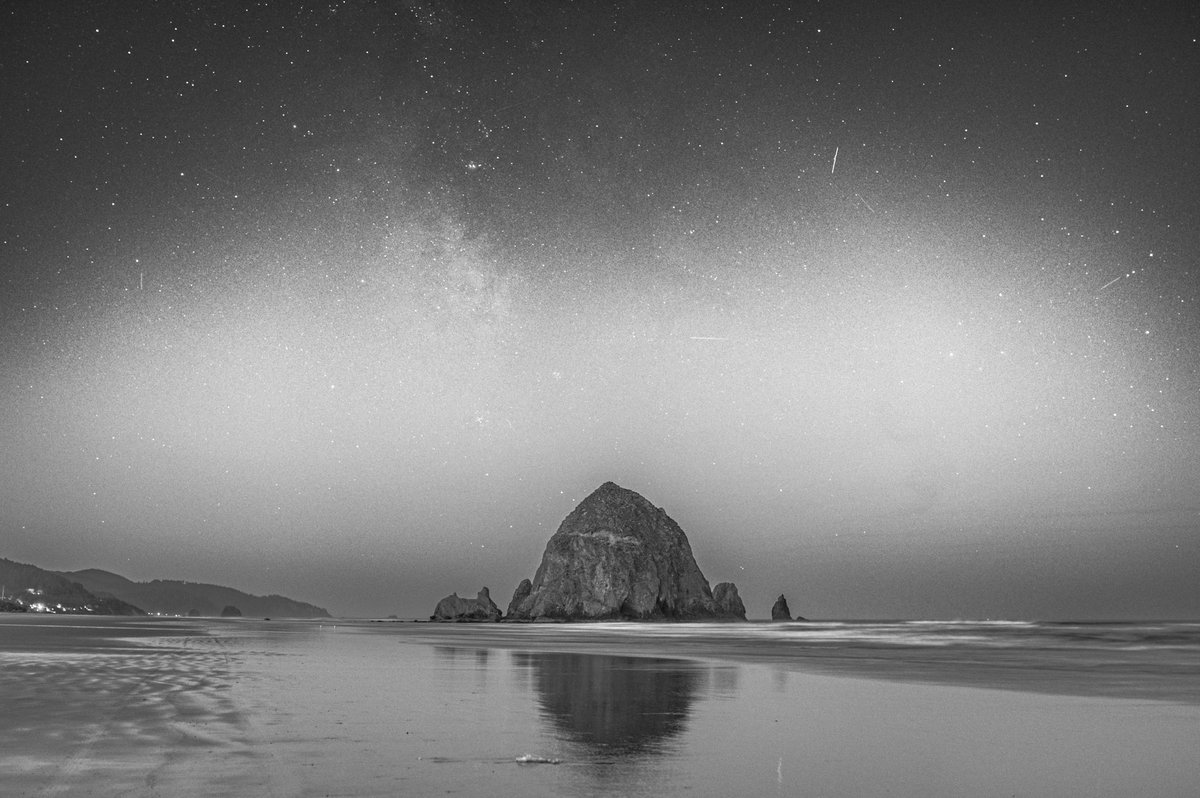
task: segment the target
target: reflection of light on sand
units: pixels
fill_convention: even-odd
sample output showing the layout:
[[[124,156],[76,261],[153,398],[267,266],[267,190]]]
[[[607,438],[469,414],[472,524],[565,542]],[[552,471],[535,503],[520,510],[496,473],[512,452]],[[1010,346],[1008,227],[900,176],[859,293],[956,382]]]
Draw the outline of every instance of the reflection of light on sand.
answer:
[[[48,764],[47,758],[41,758],[25,755],[8,755],[0,759],[3,763],[3,771],[13,775],[18,774],[30,773],[46,767]]]
[[[714,638],[727,642],[804,641],[815,642],[824,641],[839,642],[850,641],[939,646],[970,643],[987,643],[991,639],[984,636],[964,634],[960,631],[937,633],[937,626],[930,626],[924,635],[910,626],[891,624],[801,623],[745,624],[682,623],[648,624],[644,622],[606,622],[594,624],[582,624],[570,627],[570,634],[590,635],[622,635],[634,639],[660,639],[693,640],[701,638]],[[549,633],[554,627],[541,627]]]
[[[515,762],[522,764],[561,764],[562,760],[557,758],[545,757],[527,753],[520,756],[516,757]]]

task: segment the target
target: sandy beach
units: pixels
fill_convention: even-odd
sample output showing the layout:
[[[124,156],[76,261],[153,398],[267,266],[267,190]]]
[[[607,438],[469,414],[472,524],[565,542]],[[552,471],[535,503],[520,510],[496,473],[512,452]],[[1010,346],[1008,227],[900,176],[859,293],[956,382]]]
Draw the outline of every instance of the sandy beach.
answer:
[[[0,788],[4,795],[389,796],[448,794],[467,796],[701,795],[926,796],[1191,796],[1200,780],[1200,704],[1187,696],[1070,695],[1039,683],[1037,691],[879,676],[879,665],[836,676],[777,649],[711,643],[706,657],[685,641],[618,628],[473,626],[414,624],[126,619],[14,616],[0,618],[0,685],[4,722],[0,732]]]

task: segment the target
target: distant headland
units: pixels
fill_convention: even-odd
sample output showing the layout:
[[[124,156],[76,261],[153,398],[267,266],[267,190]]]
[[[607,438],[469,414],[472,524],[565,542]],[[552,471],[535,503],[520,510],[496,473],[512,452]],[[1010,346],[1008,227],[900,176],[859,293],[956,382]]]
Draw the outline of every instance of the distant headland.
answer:
[[[155,580],[148,582],[135,582],[117,574],[97,569],[68,572],[53,572],[31,565],[0,558],[0,611],[109,615],[234,616],[238,615],[289,618],[326,618],[332,616],[324,608],[278,595],[256,596],[225,586],[173,580]]]

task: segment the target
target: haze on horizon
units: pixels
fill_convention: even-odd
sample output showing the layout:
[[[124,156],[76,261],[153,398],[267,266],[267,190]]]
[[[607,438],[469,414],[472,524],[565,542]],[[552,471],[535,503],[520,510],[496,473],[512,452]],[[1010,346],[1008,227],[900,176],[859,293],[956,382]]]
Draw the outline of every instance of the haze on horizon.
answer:
[[[0,556],[60,571],[99,567],[134,579],[179,578],[290,596],[347,616],[426,617],[441,596],[488,588],[502,608],[570,509],[608,479],[642,494],[680,523],[709,582],[735,581],[752,617],[766,617],[777,594],[807,618],[1200,618],[1200,400],[1197,152],[1200,12],[1182,3],[1135,11],[1069,3],[1022,9],[859,5],[746,10],[666,3],[578,7],[550,4],[388,6],[364,1],[292,7],[197,9],[171,1],[133,12],[116,2],[6,8],[0,28],[0,171]]]

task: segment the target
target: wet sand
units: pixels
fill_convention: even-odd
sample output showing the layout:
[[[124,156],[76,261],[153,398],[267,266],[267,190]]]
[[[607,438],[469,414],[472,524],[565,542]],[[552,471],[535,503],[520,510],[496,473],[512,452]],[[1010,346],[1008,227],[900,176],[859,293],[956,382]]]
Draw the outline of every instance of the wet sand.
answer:
[[[1200,707],[1195,702],[1013,690],[828,674],[773,652],[708,644],[710,657],[687,641],[649,639],[597,628],[528,629],[392,624],[0,616],[0,794],[7,796],[89,795],[462,796],[708,795],[933,796],[1192,796],[1200,779]]]
[[[19,620],[0,617],[0,693],[4,720],[0,735],[0,793],[6,795],[106,795],[235,794],[253,772],[253,756],[245,715],[235,704],[231,688],[237,677],[224,642],[193,625],[52,617],[19,616]]]

